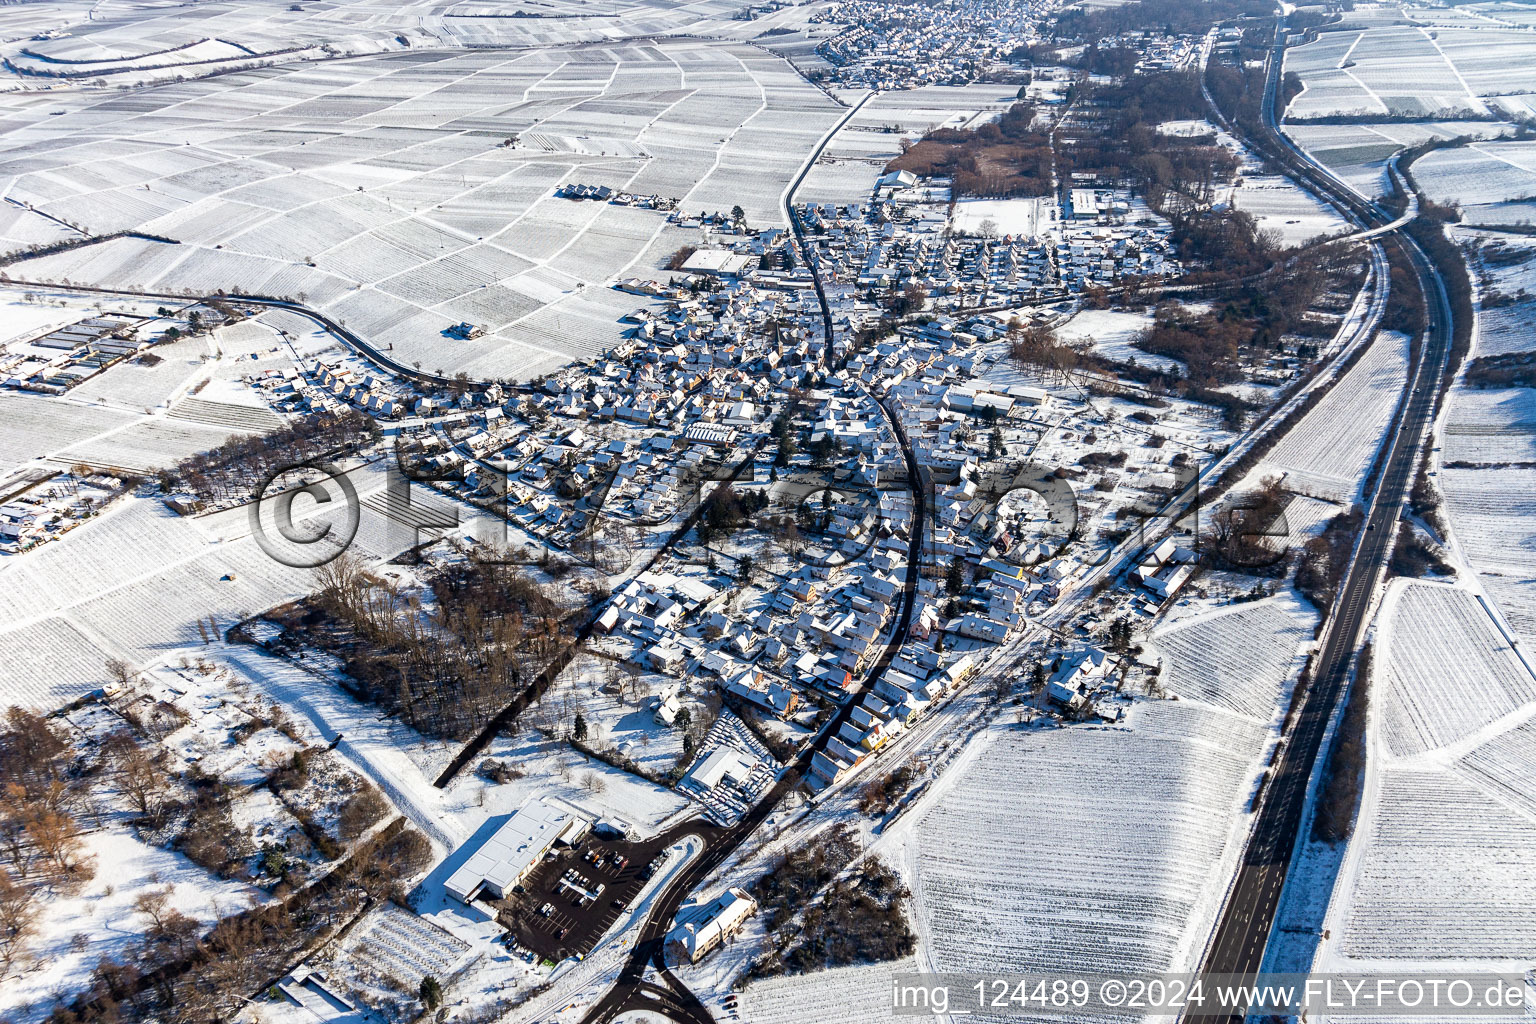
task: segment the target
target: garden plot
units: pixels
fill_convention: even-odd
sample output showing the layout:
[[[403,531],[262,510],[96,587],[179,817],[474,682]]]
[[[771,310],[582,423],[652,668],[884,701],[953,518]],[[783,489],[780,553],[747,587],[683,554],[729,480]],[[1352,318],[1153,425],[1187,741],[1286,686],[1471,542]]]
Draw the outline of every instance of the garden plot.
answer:
[[[682,812],[694,813],[694,806],[682,795],[578,752],[562,737],[565,732],[565,707],[546,699],[530,710],[529,716],[538,726],[522,730],[514,737],[496,739],[486,753],[486,757],[512,766],[521,776],[507,783],[486,787],[484,807],[486,815],[510,814],[532,797],[552,797],[575,806],[590,817],[632,827],[643,834],[654,834],[667,821]]]
[[[987,200],[966,199],[956,202],[951,223],[953,230],[964,233],[996,236],[1009,235],[1030,238],[1043,235],[1052,226],[1055,219],[1056,205],[1053,199],[1028,198],[1024,199]]]
[[[1387,655],[1378,661],[1383,671],[1381,729],[1388,749],[1396,756],[1406,757],[1454,744],[1473,735],[1488,724],[1536,700],[1536,684],[1473,594],[1453,586],[1414,583],[1401,588],[1386,609]]]
[[[652,705],[656,696],[676,680],[653,672],[639,671],[633,663],[582,656],[575,658],[543,701],[560,707],[562,716],[571,717],[580,712],[588,728],[587,743],[597,749],[610,749],[640,766],[646,772],[661,778],[676,767],[682,757],[683,731],[678,727],[657,722]]]
[[[1289,489],[1327,499],[1353,500],[1379,448],[1405,386],[1409,351],[1409,337],[1398,332],[1382,331],[1361,358],[1269,453],[1258,473],[1282,472]]]
[[[1290,677],[1297,651],[1311,632],[1273,601],[1262,602],[1163,631],[1153,636],[1154,647],[1168,656],[1170,671],[1163,684],[1182,698],[1197,700],[1265,723],[1274,717],[1283,686]]]
[[[1001,729],[938,804],[915,826],[921,851],[917,867],[918,919],[932,969],[940,971],[1175,970],[1192,968],[1210,926],[1237,847],[1241,809],[1249,798],[1266,729],[1243,719],[1193,704],[1152,702],[1134,708],[1127,727],[1044,730]]]
[[[20,293],[15,293],[17,298],[0,301],[0,347],[15,342],[22,342],[71,325],[95,315],[94,311],[82,305],[56,305],[39,301],[22,301]]]

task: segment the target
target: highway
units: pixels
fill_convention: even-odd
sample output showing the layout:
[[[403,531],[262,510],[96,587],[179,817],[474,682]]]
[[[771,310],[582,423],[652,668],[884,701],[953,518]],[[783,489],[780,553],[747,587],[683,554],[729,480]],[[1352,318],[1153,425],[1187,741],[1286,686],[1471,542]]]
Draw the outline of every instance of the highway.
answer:
[[[1294,147],[1278,128],[1275,109],[1284,51],[1284,21],[1282,17],[1269,58],[1264,109],[1266,139],[1253,141],[1295,176],[1351,214],[1367,229],[1357,237],[1392,238],[1417,277],[1427,304],[1427,322],[1390,435],[1383,468],[1365,506],[1366,520],[1329,618],[1323,645],[1313,664],[1312,680],[1302,695],[1300,709],[1278,752],[1246,849],[1201,967],[1205,975],[1254,976],[1262,965],[1293,854],[1302,829],[1308,789],[1330,723],[1346,691],[1350,670],[1392,545],[1395,524],[1402,513],[1444,377],[1452,334],[1451,306],[1438,272],[1410,236],[1398,230],[1406,221],[1392,218],[1376,204],[1365,201]],[[1247,1007],[1221,1007],[1190,1016],[1243,1019]]]

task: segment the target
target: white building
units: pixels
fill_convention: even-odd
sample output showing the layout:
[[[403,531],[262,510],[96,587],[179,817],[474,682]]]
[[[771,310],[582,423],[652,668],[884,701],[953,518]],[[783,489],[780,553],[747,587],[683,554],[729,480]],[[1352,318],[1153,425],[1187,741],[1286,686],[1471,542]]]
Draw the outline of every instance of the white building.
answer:
[[[577,841],[590,829],[591,822],[573,812],[534,800],[520,809],[479,847],[447,880],[444,887],[454,897],[467,904],[471,903],[484,891],[496,898],[502,898],[527,876],[557,842],[572,843]]]
[[[737,932],[748,918],[757,912],[758,904],[744,889],[732,887],[705,907],[701,915],[678,925],[668,936],[667,947],[680,960],[695,963]]]

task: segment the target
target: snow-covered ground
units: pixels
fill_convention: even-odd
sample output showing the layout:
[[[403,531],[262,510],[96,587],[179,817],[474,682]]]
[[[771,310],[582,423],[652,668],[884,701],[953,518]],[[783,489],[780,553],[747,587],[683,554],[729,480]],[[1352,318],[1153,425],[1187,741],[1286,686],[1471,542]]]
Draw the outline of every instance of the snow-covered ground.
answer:
[[[1122,725],[1042,728],[996,720],[873,849],[904,865],[913,887],[919,962],[926,971],[1190,969],[1199,956],[1240,849],[1258,774],[1276,734],[1290,683],[1299,669],[1307,615],[1292,596],[1202,612],[1152,640],[1154,653],[1164,644],[1179,651],[1166,665],[1162,683],[1180,698],[1137,703]],[[1183,643],[1198,632],[1203,643]]]
[[[204,925],[245,908],[251,899],[264,900],[266,894],[251,886],[217,878],[177,853],[144,844],[121,823],[84,834],[86,853],[96,860],[95,878],[77,894],[47,899],[37,923],[37,938],[30,945],[38,960],[33,968],[8,977],[0,995],[0,1011],[11,1019],[34,1020],[46,1015],[56,994],[76,990],[102,958],[122,958],[126,946],[143,938],[148,920],[133,907],[136,897],[153,889],[172,888],[168,905]]]
[[[1154,636],[1155,649],[1167,656],[1172,688],[1180,697],[1198,700],[1256,720],[1267,721],[1274,712],[1276,692],[1295,667],[1293,663],[1298,646],[1308,638],[1308,630],[1277,601],[1261,601],[1177,625]]]
[[[1398,579],[1391,584],[1378,616],[1374,698],[1368,720],[1366,777],[1360,812],[1327,913],[1314,970],[1413,969],[1525,972],[1536,964],[1536,812],[1530,797],[1536,783],[1536,678],[1474,594],[1459,586]]]
[[[1408,364],[1408,338],[1398,332],[1382,332],[1363,356],[1319,402],[1267,455],[1258,474],[1284,473],[1287,488],[1327,499],[1353,500],[1381,444],[1403,390]]]
[[[1185,365],[1179,360],[1142,351],[1133,344],[1137,337],[1152,326],[1152,315],[1151,311],[1141,312],[1084,309],[1073,316],[1068,322],[1057,329],[1057,337],[1070,344],[1085,344],[1090,342],[1095,351],[1109,358],[1119,360],[1134,360],[1139,364],[1182,373]]]
[[[1333,208],[1283,176],[1249,174],[1232,191],[1231,203],[1234,207],[1255,217],[1260,230],[1277,232],[1284,246],[1299,245],[1321,235],[1333,235],[1348,231],[1350,226]]]
[[[278,563],[263,550],[252,533],[248,507],[202,517],[180,517],[154,498],[129,496],[56,541],[0,564],[0,584],[12,598],[0,620],[0,701],[52,709],[103,684],[105,660],[118,656],[146,669],[162,662],[172,654],[203,642],[210,618],[221,629],[313,589],[313,572]],[[417,542],[414,533],[366,501],[384,487],[384,464],[374,463],[349,472],[362,502],[353,550],[368,559],[382,559]],[[412,500],[434,508],[457,507],[462,531],[494,537],[501,532],[500,521],[417,488]]]
[[[955,203],[950,227],[957,233],[1000,237],[1008,235],[1038,238],[1055,226],[1059,211],[1051,197],[1005,199],[962,199]]]
[[[1536,476],[1536,392],[1523,388],[1471,388],[1460,378],[1452,388],[1440,426],[1437,482],[1444,495],[1453,552],[1475,572],[1479,583],[1515,635],[1525,644],[1536,643],[1536,503],[1533,498]],[[1511,296],[1536,287],[1536,253],[1527,242],[1485,232],[1456,230],[1457,240],[1480,246],[1499,259],[1477,259],[1473,268],[1481,288],[1471,358],[1526,353],[1536,349],[1530,326],[1532,304],[1528,300],[1489,309],[1480,303],[1494,290]]]

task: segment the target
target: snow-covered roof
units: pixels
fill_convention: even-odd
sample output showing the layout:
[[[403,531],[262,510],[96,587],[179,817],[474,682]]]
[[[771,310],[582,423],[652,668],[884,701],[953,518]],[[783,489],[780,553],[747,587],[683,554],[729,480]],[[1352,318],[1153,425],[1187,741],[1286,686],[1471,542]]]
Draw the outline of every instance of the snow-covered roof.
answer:
[[[463,902],[469,903],[483,885],[501,895],[516,885],[557,841],[579,835],[591,823],[572,812],[541,802],[532,802],[520,809],[476,850],[447,880],[445,887],[448,892]]]

